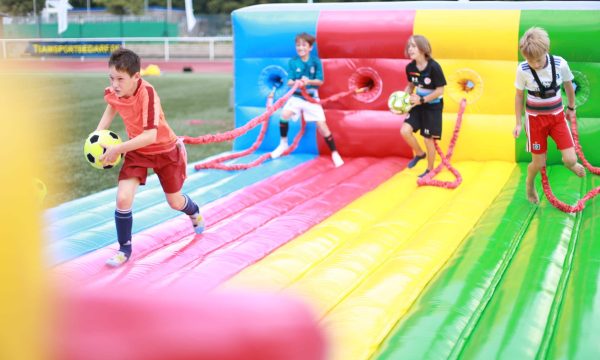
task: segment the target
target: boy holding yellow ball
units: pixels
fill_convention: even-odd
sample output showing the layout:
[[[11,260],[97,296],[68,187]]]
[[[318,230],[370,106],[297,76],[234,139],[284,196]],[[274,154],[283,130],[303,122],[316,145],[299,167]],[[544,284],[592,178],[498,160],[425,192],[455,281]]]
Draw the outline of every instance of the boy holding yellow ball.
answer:
[[[155,170],[164,191],[167,201],[172,208],[183,212],[189,216],[196,233],[201,233],[204,228],[204,222],[197,204],[187,195],[180,192],[186,177],[187,162],[185,148],[167,123],[156,90],[140,76],[140,57],[131,50],[121,48],[113,52],[109,60],[109,70],[110,86],[106,88],[104,99],[108,104],[96,130],[108,129],[117,112],[122,117],[129,140],[116,145],[108,145],[105,152],[100,158],[103,164],[112,164],[120,154],[125,154],[124,162],[119,175],[116,204],[115,219],[118,240],[120,247],[118,252],[106,262],[109,266],[118,267],[130,259],[132,251],[132,206],[137,186],[145,184],[149,167]]]

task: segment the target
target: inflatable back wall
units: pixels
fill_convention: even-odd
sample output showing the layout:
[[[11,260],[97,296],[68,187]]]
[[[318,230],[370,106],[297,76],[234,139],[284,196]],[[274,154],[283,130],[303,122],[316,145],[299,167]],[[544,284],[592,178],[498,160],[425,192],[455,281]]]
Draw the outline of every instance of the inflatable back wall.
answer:
[[[568,61],[575,76],[578,121],[581,143],[591,163],[600,163],[600,151],[594,149],[593,140],[600,135],[600,8],[597,2],[475,2],[471,3],[429,2],[401,2],[396,3],[290,4],[252,6],[233,12],[235,95],[235,120],[238,127],[265,111],[266,97],[276,87],[276,99],[287,92],[288,60],[295,55],[295,35],[303,31],[316,35],[317,42],[312,51],[322,59],[325,81],[320,91],[322,99],[355,87],[369,86],[369,92],[349,96],[324,105],[327,122],[335,137],[340,153],[344,156],[396,156],[411,157],[412,153],[398,132],[405,117],[392,114],[387,107],[387,99],[392,92],[404,89],[407,82],[404,69],[409,61],[404,51],[408,38],[413,34],[423,34],[431,43],[434,57],[442,66],[448,83],[444,95],[445,103],[442,148],[446,149],[454,127],[459,101],[465,97],[468,103],[454,156],[455,160],[485,160],[528,161],[524,133],[517,141],[511,136],[514,125],[514,81],[518,62],[522,60],[518,48],[519,37],[531,26],[540,26],[548,31],[551,41],[551,53],[562,56]],[[328,151],[321,137],[316,134],[314,123],[309,125],[297,151],[311,153]],[[270,152],[279,142],[279,111],[271,117],[267,135],[261,149]],[[259,132],[255,129],[237,140],[234,145],[235,150],[248,148],[255,140]],[[550,144],[549,163],[560,163],[560,155]],[[300,127],[299,123],[291,123],[290,137],[294,136]]]

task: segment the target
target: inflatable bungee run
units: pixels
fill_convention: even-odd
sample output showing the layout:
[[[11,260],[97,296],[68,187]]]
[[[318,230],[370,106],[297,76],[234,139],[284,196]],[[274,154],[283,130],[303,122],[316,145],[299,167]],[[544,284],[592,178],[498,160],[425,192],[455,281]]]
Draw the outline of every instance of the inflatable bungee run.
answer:
[[[97,342],[78,327],[93,328],[103,312],[94,318],[94,309],[131,300],[158,323],[171,319],[170,332],[179,346],[198,358],[291,359],[587,359],[600,358],[600,198],[589,197],[578,209],[558,209],[545,194],[571,206],[600,187],[600,178],[593,171],[600,163],[600,53],[600,2],[423,2],[287,4],[253,6],[233,12],[235,120],[236,133],[204,136],[186,141],[197,144],[235,138],[232,152],[190,166],[184,191],[201,203],[207,227],[203,234],[195,236],[187,218],[168,208],[156,177],[139,190],[134,207],[134,257],[120,269],[108,269],[103,263],[117,249],[113,218],[115,188],[47,210],[46,217],[51,276],[65,287],[85,289],[85,295],[75,295],[69,316],[85,315],[86,326],[68,322],[63,329],[72,339],[66,349],[69,355],[97,352]],[[525,197],[525,176],[530,156],[525,150],[525,135],[513,139],[515,81],[520,36],[533,25],[548,30],[552,53],[566,58],[575,77],[577,116],[575,128],[581,153],[590,164],[586,177],[580,179],[564,167],[552,140],[549,144],[546,189],[538,176],[536,182],[541,204],[531,205]],[[405,116],[392,114],[386,106],[390,93],[406,88],[406,42],[413,33],[427,36],[446,77],[442,139],[438,145],[461,179],[455,188],[416,183],[425,166],[424,161],[412,169],[405,168],[413,154],[399,133]],[[279,115],[284,96],[289,95],[287,61],[295,55],[294,38],[300,31],[317,35],[313,51],[322,59],[325,83],[320,90],[327,121],[346,164],[335,169],[314,123],[290,122],[290,139],[297,139],[290,154],[272,160],[268,154],[279,144]],[[146,341],[140,347],[170,359],[176,347],[169,342]],[[138,335],[128,345],[149,333],[147,321],[127,321],[129,331]],[[198,300],[197,306],[164,306],[160,294],[179,294],[172,301]],[[239,340],[241,327],[256,346],[229,346]],[[457,181],[445,165],[434,178],[440,181]],[[145,296],[110,290],[131,288],[156,294]],[[235,315],[236,321],[218,321],[224,313]],[[207,341],[213,321],[221,324]],[[98,321],[109,334],[112,325]]]

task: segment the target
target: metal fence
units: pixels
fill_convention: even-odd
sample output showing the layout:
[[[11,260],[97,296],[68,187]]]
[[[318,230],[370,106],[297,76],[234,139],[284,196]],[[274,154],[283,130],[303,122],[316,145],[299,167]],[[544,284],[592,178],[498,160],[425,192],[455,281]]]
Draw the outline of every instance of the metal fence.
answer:
[[[223,59],[231,59],[233,56],[233,41],[231,36],[224,36],[220,37],[154,37],[148,38],[144,37],[134,38],[130,37],[126,38],[41,38],[15,39],[0,39],[2,55],[2,59],[15,59],[30,58],[34,56],[30,52],[33,43],[44,42],[68,43],[95,42],[119,42],[121,46],[126,47],[134,51],[142,57],[146,58],[163,59],[166,61],[173,59],[206,59],[210,60]],[[83,58],[86,56],[76,56]]]
[[[83,28],[79,31],[87,34],[86,27],[97,29],[102,24],[131,24],[140,23],[166,24],[173,24],[177,29],[170,35],[181,36],[203,37],[212,36],[231,36],[232,32],[230,15],[222,14],[204,14],[195,16],[197,22],[195,27],[190,31],[187,30],[185,14],[183,11],[174,11],[170,13],[163,11],[149,11],[144,15],[115,15],[102,12],[87,13],[82,11],[75,12],[71,10],[68,14],[69,26]],[[56,26],[56,16],[52,15],[48,19],[41,16],[32,16],[20,17],[14,16],[0,19],[4,24],[5,34],[13,34],[20,31],[36,37],[45,37],[41,28],[52,25]],[[22,34],[10,37],[27,37]],[[99,36],[115,36],[105,34]],[[11,28],[19,29],[13,32]]]

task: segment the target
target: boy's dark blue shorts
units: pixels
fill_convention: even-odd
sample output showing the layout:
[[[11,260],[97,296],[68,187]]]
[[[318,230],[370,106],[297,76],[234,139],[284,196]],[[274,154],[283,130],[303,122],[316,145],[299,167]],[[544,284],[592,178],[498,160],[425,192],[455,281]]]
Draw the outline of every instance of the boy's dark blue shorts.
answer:
[[[412,108],[405,120],[413,129],[413,133],[419,131],[421,135],[426,138],[441,139],[442,129],[442,108],[441,104],[430,105],[424,104],[426,105],[419,105]]]

